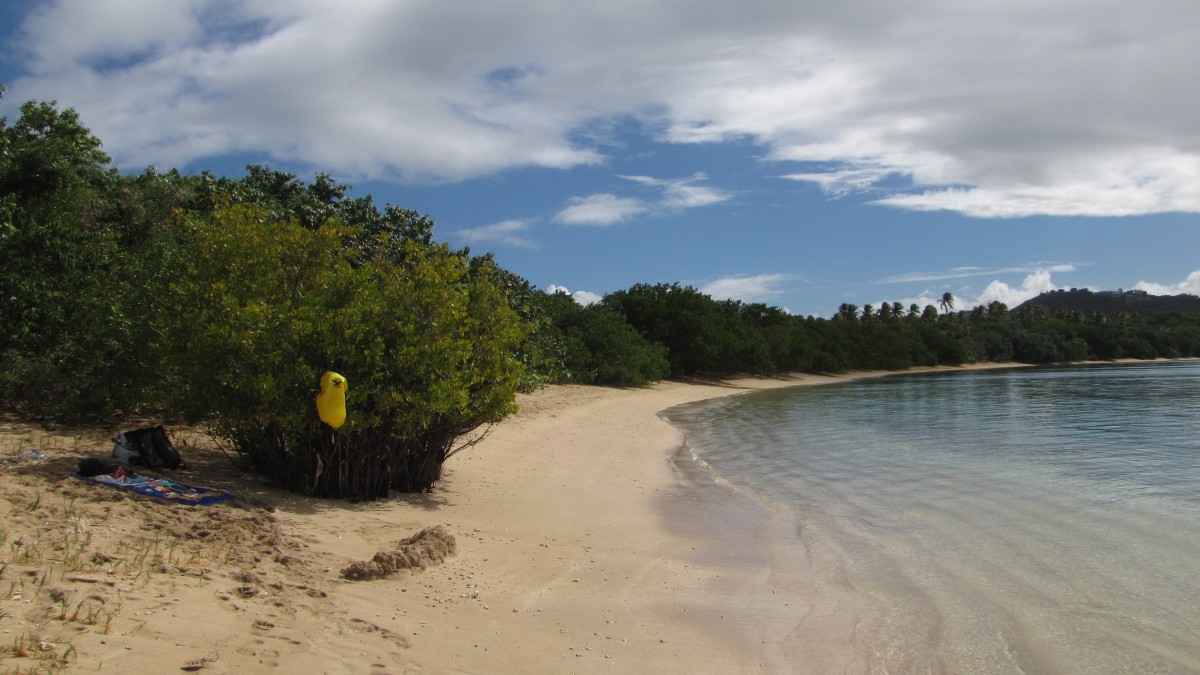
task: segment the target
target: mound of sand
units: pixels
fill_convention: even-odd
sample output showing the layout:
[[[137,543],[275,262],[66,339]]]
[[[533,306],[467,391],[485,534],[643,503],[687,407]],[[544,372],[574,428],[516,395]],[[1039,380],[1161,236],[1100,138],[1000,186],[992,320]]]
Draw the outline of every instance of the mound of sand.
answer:
[[[431,564],[443,562],[447,557],[457,554],[456,541],[445,527],[439,525],[427,528],[412,536],[397,542],[394,550],[377,552],[371,561],[361,561],[353,563],[340,571],[343,579],[359,581],[385,578],[401,570],[414,568],[425,569]]]

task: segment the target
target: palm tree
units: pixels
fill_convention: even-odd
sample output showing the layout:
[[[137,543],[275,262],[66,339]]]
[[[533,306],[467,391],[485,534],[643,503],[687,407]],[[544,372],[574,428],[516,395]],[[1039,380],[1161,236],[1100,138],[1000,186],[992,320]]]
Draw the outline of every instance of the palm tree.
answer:
[[[947,292],[937,301],[943,312],[949,312],[954,306],[954,300],[953,295],[949,292]]]

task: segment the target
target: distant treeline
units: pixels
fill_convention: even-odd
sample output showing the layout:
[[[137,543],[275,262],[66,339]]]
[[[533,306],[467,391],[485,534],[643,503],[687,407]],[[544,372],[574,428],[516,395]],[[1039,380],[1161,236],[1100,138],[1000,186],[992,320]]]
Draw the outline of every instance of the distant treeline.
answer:
[[[14,124],[0,120],[0,396],[3,406],[54,420],[138,412],[206,424],[244,463],[290,489],[310,494],[372,500],[394,490],[429,490],[445,461],[481,428],[515,411],[515,392],[557,382],[635,386],[669,377],[809,371],[830,372],[993,361],[1047,362],[1092,359],[1200,356],[1200,313],[1085,312],[1033,306],[1014,313],[998,303],[957,313],[949,293],[934,307],[843,305],[833,318],[798,317],[764,304],[719,301],[680,284],[637,285],[584,307],[566,295],[546,293],[484,256],[433,241],[433,220],[412,210],[347,196],[350,188],[321,173],[310,183],[283,172],[252,165],[240,179],[148,169],[137,175],[120,174],[73,110],[29,101]],[[349,380],[348,424],[335,432],[317,419],[312,401],[323,371],[336,370]]]
[[[1072,288],[1046,292],[1018,306],[1015,310],[1020,311],[1038,306],[1044,307],[1053,314],[1080,313],[1087,315],[1098,313],[1104,314],[1135,313],[1145,316],[1167,313],[1200,313],[1200,296],[1184,294],[1172,296],[1162,295],[1152,295],[1142,290],[1096,291]]]
[[[535,333],[543,342],[543,361],[548,352],[565,355],[551,362],[562,364],[561,372],[550,379],[625,385],[666,377],[741,373],[830,372],[863,369],[901,370],[917,366],[954,365],[981,362],[1046,363],[1089,360],[1176,358],[1200,356],[1200,313],[1169,312],[1145,316],[1129,311],[1087,313],[1075,310],[1053,311],[1034,303],[1013,313],[999,301],[967,311],[953,311],[953,298],[948,293],[939,302],[940,308],[892,303],[878,307],[843,304],[831,319],[793,316],[778,308],[761,304],[715,300],[688,286],[640,285],[608,295],[599,304],[580,308],[564,295],[536,295],[534,306],[551,319]]]

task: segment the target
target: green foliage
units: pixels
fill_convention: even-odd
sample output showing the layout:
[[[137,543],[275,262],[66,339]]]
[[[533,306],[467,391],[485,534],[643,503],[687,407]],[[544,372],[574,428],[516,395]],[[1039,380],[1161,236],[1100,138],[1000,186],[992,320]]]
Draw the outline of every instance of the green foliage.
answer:
[[[138,352],[145,347],[128,319],[135,309],[129,287],[140,284],[134,259],[123,248],[111,202],[121,180],[107,165],[109,159],[72,109],[57,111],[53,103],[28,102],[21,107],[21,117],[12,127],[0,122],[0,310],[6,318],[0,333],[0,396],[37,414],[79,415],[130,405],[129,377],[136,377]]]
[[[437,478],[456,438],[515,411],[514,395],[522,370],[515,356],[528,330],[509,305],[503,288],[493,282],[494,263],[486,259],[469,259],[440,246],[405,245],[403,265],[380,257],[367,264],[352,264],[356,254],[346,247],[357,233],[333,222],[312,229],[293,221],[274,222],[255,206],[218,206],[212,217],[187,219],[188,242],[179,249],[181,273],[172,285],[169,307],[157,320],[168,349],[163,357],[164,399],[194,421],[208,421],[246,463],[294,490],[316,495],[368,499],[386,496],[388,489],[427,490]],[[342,373],[349,381],[347,424],[335,433],[318,421],[313,403],[318,381],[325,369]]]
[[[671,376],[705,373],[731,372],[722,362],[722,356],[737,350],[734,324],[726,320],[720,304],[693,288],[672,284],[638,284],[626,291],[618,291],[605,297],[602,304],[621,314],[640,333],[648,340],[663,345],[667,350]]]
[[[329,174],[318,173],[310,185],[291,174],[256,165],[248,165],[246,176],[240,179],[223,178],[216,181],[207,175],[208,211],[225,202],[252,205],[266,211],[265,217],[271,220],[293,219],[306,229],[315,229],[334,218],[353,229],[348,241],[348,253],[358,265],[380,256],[396,261],[402,259],[405,244],[412,241],[426,247],[432,244],[433,221],[419,212],[388,204],[381,213],[370,195],[358,198],[346,197],[351,186],[338,184]]]
[[[347,199],[343,188],[321,173],[311,186],[287,174],[252,167],[241,181],[149,170],[127,178],[108,168],[106,155],[72,110],[58,112],[52,104],[28,103],[16,125],[0,123],[0,308],[9,318],[0,337],[0,394],[9,405],[57,418],[143,409],[211,424],[241,460],[292,490],[361,500],[385,495],[392,489],[425,490],[438,478],[444,459],[470,440],[465,435],[512,412],[529,325],[511,305],[504,273],[490,258],[473,258],[431,242],[432,220],[391,205],[381,214],[368,199]],[[350,422],[336,433],[316,420],[314,397],[321,372],[342,371],[352,382]]]
[[[934,306],[904,308],[900,303],[884,303],[878,307],[843,304],[831,320],[790,316],[775,308],[732,301],[718,302],[691,288],[662,284],[638,286],[606,296],[604,304],[620,312],[647,338],[667,346],[672,376],[793,371],[833,372],[854,369],[900,370],[916,366],[953,365],[983,361],[1044,363],[1092,359],[1176,357],[1200,355],[1200,313],[1168,312],[1143,319],[1128,311],[1085,315],[1074,311],[1055,313],[1038,303],[1014,313],[999,301],[964,312],[952,312],[954,297],[946,293],[938,302],[946,313],[940,314]]]
[[[581,306],[566,293],[542,294],[537,295],[536,303],[557,335],[556,341],[562,360],[564,375],[559,381],[620,386],[639,386],[662,379],[670,372],[665,348],[661,345],[649,342],[617,313],[603,305]]]
[[[101,149],[101,143],[80,121],[74,109],[57,110],[55,102],[28,101],[20,107],[21,115],[15,125],[2,127],[3,142],[0,146],[0,194],[18,195],[23,208],[38,216],[61,211],[63,206],[74,208],[95,195],[116,173],[104,170],[111,160]]]
[[[508,298],[510,307],[519,315],[529,330],[529,334],[516,356],[524,369],[518,391],[528,393],[548,383],[568,381],[572,379],[565,362],[566,354],[565,336],[548,315],[543,299],[547,294],[537,290],[526,280],[493,264],[490,275],[494,283],[504,290]],[[483,258],[492,261],[490,256]]]
[[[1192,313],[1200,312],[1200,298],[1195,295],[1181,294],[1173,296],[1153,295],[1141,290],[1095,291],[1075,288],[1045,292],[1017,307],[1017,311],[1029,310],[1035,307],[1044,307],[1051,314],[1061,315],[1071,312],[1077,312],[1085,316],[1092,314],[1112,315],[1124,312],[1134,312],[1146,316],[1175,312]]]

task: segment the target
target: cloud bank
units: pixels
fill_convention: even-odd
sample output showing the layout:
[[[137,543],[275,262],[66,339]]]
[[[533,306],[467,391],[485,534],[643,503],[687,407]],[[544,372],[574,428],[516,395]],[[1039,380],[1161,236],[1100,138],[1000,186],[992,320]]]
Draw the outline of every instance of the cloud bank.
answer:
[[[306,164],[346,176],[417,182],[464,180],[518,167],[568,168],[605,162],[613,146],[605,136],[610,120],[632,118],[662,143],[713,143],[749,139],[789,178],[815,183],[832,195],[868,190],[881,206],[922,211],[947,210],[988,218],[1042,214],[1115,216],[1200,210],[1200,55],[1195,47],[1200,5],[1179,0],[1064,0],[1052,3],[966,3],[948,0],[779,3],[768,0],[715,0],[549,4],[533,0],[497,3],[204,0],[100,2],[93,0],[60,0],[30,9],[11,48],[25,75],[16,79],[4,104],[11,112],[13,99],[56,98],[77,109],[123,166],[180,165],[230,154]],[[640,206],[593,194],[559,214],[564,223],[602,224],[604,210],[627,217]],[[684,183],[671,196],[683,207],[718,196]]]
[[[795,275],[774,273],[775,274],[745,275],[738,275],[719,278],[703,284],[697,290],[718,300],[730,299],[753,303],[755,302],[768,303],[784,294],[786,285],[796,279]]]
[[[1142,290],[1152,295],[1171,295],[1188,294],[1200,296],[1200,269],[1190,273],[1184,281],[1177,284],[1162,284],[1144,281],[1139,281],[1134,288],[1137,290]]]

